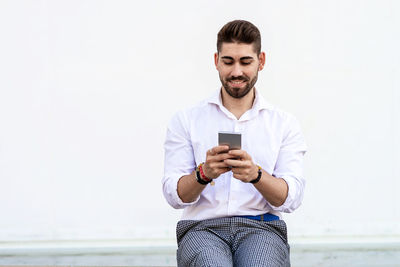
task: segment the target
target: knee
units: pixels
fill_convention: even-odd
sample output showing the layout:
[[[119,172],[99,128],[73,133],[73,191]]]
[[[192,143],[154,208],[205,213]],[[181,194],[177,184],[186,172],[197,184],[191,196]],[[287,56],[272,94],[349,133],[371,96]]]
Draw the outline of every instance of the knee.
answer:
[[[224,267],[233,265],[232,260],[232,255],[230,251],[227,251],[211,247],[209,248],[205,248],[195,251],[191,251],[187,249],[183,248],[178,249],[177,257],[178,267],[183,266],[194,266],[209,267],[207,266],[213,267],[218,266]]]

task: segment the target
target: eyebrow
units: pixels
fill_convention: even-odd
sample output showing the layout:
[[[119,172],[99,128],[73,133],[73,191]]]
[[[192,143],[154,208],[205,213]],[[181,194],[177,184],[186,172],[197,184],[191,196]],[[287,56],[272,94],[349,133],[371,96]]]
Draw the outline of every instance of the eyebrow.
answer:
[[[254,58],[250,56],[243,56],[245,57],[241,57],[240,60],[253,60]],[[220,58],[224,59],[233,60],[234,60],[232,57],[228,56],[224,56]]]

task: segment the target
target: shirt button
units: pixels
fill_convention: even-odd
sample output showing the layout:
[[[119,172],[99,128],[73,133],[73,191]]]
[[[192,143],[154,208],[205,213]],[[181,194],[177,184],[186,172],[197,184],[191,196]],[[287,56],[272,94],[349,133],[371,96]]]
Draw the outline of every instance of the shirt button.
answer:
[[[242,132],[244,128],[244,122],[240,122],[237,126],[236,124],[237,127],[235,128],[237,128],[236,131]]]

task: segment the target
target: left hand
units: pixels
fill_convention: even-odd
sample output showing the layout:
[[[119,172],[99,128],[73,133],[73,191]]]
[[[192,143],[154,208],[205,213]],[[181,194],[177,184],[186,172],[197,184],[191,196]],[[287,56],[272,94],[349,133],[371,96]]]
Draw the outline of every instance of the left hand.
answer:
[[[227,153],[233,157],[237,158],[235,159],[225,159],[224,161],[227,165],[232,166],[231,170],[233,173],[233,177],[246,183],[251,181],[257,178],[258,174],[258,169],[257,165],[254,164],[251,157],[246,151],[242,150],[231,150]]]

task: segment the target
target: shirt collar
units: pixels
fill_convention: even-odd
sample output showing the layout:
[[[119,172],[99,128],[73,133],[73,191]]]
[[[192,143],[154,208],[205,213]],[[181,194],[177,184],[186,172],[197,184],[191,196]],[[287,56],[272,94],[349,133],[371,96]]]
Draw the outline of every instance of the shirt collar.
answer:
[[[255,89],[255,98],[252,109],[259,111],[265,109],[272,109],[273,107],[272,105],[265,100],[259,92],[259,91]],[[220,90],[215,91],[213,95],[209,98],[207,102],[209,103],[218,105],[221,109],[223,106],[222,102],[221,91],[223,89],[218,89]]]

